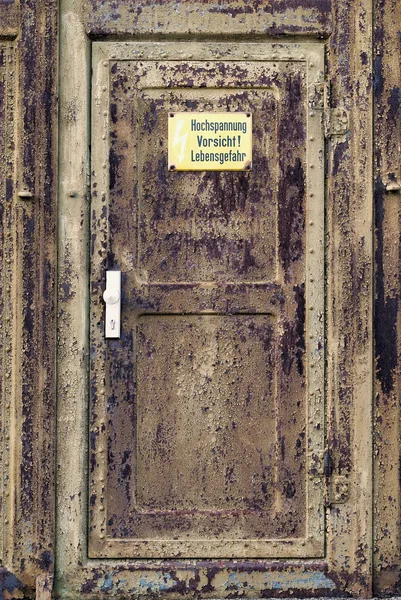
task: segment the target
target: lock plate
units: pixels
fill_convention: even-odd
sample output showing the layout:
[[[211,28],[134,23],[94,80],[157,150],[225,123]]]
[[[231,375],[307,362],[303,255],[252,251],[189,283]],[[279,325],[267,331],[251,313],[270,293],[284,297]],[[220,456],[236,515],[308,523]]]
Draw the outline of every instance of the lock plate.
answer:
[[[105,338],[120,338],[121,328],[120,320],[121,310],[121,271],[106,271],[106,288],[103,294],[103,299],[106,305],[105,312]]]

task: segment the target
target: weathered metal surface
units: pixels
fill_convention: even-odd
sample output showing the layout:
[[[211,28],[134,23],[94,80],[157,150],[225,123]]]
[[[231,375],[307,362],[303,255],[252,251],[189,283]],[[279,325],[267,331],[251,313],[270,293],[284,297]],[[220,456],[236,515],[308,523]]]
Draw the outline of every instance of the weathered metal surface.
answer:
[[[86,2],[84,7],[73,1],[63,2],[63,84],[70,95],[62,97],[62,200],[60,226],[60,433],[59,450],[68,443],[70,463],[61,464],[58,538],[59,574],[64,598],[165,595],[244,596],[369,594],[372,570],[369,555],[371,531],[370,413],[368,409],[371,392],[371,281],[372,269],[370,180],[371,174],[371,3],[362,1],[296,2],[246,3],[128,3]],[[327,250],[327,355],[328,439],[333,458],[333,469],[348,481],[350,497],[343,505],[333,504],[327,513],[327,556],[320,562],[213,561],[127,562],[86,562],[85,422],[87,345],[86,236],[89,229],[86,198],[88,90],[77,81],[89,70],[89,42],[83,31],[95,36],[166,35],[234,35],[232,44],[240,44],[240,35],[305,35],[327,39],[327,71],[332,83],[332,106],[349,112],[351,125],[328,141]],[[0,589],[4,598],[34,595],[49,597],[53,559],[53,485],[52,470],[54,435],[54,308],[52,286],[54,278],[55,128],[56,5],[52,2],[22,2],[0,1],[0,55],[14,55],[13,62],[0,64],[1,321],[1,413],[3,493],[1,497],[3,548]],[[400,594],[399,373],[398,309],[399,301],[399,240],[400,124],[400,5],[393,0],[377,0],[375,7],[376,192],[376,305],[375,486],[375,593]],[[317,91],[310,106],[322,109]]]
[[[319,556],[323,550],[322,488],[316,463],[323,454],[323,368],[322,329],[316,315],[323,312],[323,164],[309,162],[323,152],[323,126],[318,114],[308,115],[307,87],[323,76],[323,46],[248,44],[237,50],[226,44],[171,44],[96,44],[94,51],[91,272],[93,311],[91,333],[91,556],[130,556],[134,557]],[[166,135],[168,114],[187,108],[220,112],[225,107],[253,114],[253,173],[244,174],[168,173]],[[122,337],[118,344],[104,342],[102,290],[105,268],[123,270]],[[310,335],[306,336],[305,303],[309,309]],[[213,59],[216,54],[227,55],[226,61]]]
[[[187,35],[218,35],[229,33],[233,35],[294,35],[326,37],[332,32],[332,0],[272,0],[265,2],[258,0],[247,2],[240,0],[217,1],[203,0],[194,1],[190,0],[143,0],[133,3],[129,0],[121,0],[114,2],[107,0],[88,0],[83,2],[84,14],[83,20],[88,34],[95,38],[111,35],[168,35],[172,36]]]
[[[19,3],[14,0],[2,0],[0,3],[0,37],[2,40],[7,39],[14,39],[18,34],[20,26],[20,10]]]
[[[4,43],[0,44],[0,160],[1,168],[0,186],[1,202],[0,206],[1,240],[0,250],[1,266],[0,273],[5,274],[7,270],[5,265],[11,265],[10,249],[6,246],[7,218],[7,195],[11,196],[9,191],[12,179],[13,161],[13,153],[11,148],[13,136],[13,79],[11,75],[14,64],[13,48],[11,44]],[[5,347],[7,343],[4,334],[0,338],[0,406],[2,407],[0,428],[1,456],[0,454],[2,476],[0,482],[0,513],[3,520],[4,516],[4,494],[8,487],[8,471],[7,467],[9,450],[9,443],[5,444],[4,435],[9,429],[9,411],[6,407],[5,399],[9,390],[9,375],[11,367],[10,346],[7,344],[7,353]],[[0,309],[0,318],[4,329],[10,321],[9,308],[6,295],[6,278],[3,274],[1,284]],[[1,544],[0,549],[0,555],[3,556],[3,548]]]
[[[60,456],[65,456],[65,440],[77,450],[59,465],[58,587],[64,598],[87,597],[178,594],[221,597],[239,594],[250,596],[371,594],[371,420],[370,405],[372,377],[371,363],[372,231],[371,160],[372,155],[371,50],[372,7],[369,1],[313,3],[314,17],[309,3],[274,4],[275,13],[270,13],[256,1],[242,5],[206,3],[174,3],[174,12],[170,3],[98,4],[64,0],[62,7],[61,185],[60,286]],[[101,279],[95,279],[90,291],[95,301],[92,339],[96,342],[91,350],[87,345],[86,294],[87,258],[85,245],[90,224],[86,201],[89,98],[88,94],[89,42],[85,30],[98,38],[121,35],[125,41],[115,42],[119,58],[129,49],[130,34],[162,34],[171,36],[198,33],[225,35],[237,52],[244,51],[249,34],[296,33],[327,37],[327,72],[331,80],[331,107],[349,113],[349,125],[331,137],[327,144],[327,235],[326,244],[327,302],[326,327],[328,344],[327,365],[327,443],[331,448],[334,472],[350,485],[350,499],[327,510],[327,556],[311,562],[292,559],[278,562],[242,560],[197,561],[180,558],[157,561],[124,560],[122,564],[104,559],[87,562],[85,550],[87,527],[85,512],[90,501],[100,509],[93,513],[101,545],[106,531],[101,514],[109,512],[105,501],[126,516],[132,488],[123,485],[130,480],[131,454],[124,456],[123,439],[133,431],[128,404],[136,391],[131,356],[119,356],[118,341],[112,341],[111,370],[121,389],[114,404],[107,371],[93,363],[99,374],[92,387],[92,405],[91,452],[95,496],[86,496],[86,404],[89,394],[86,385],[85,357],[90,350],[99,354],[103,341],[96,331],[102,327]],[[119,125],[111,155],[111,188],[116,200],[128,203],[125,212],[111,204],[110,231],[115,248],[128,266],[129,289],[138,291],[125,299],[132,307],[137,296],[148,313],[153,301],[165,314],[183,302],[195,304],[211,297],[214,289],[193,291],[195,280],[183,290],[166,289],[164,295],[139,276],[133,278],[130,253],[118,241],[118,228],[123,241],[136,234],[131,222],[136,191],[127,156],[130,141],[132,106],[122,102],[124,86],[128,98],[133,92],[132,72],[127,67],[127,81],[116,81],[116,109],[109,110],[108,79],[95,94],[93,108],[103,129],[116,116]],[[151,144],[147,138],[140,148],[149,167],[140,176],[146,187],[144,199],[156,198],[153,179],[159,182],[163,198],[169,198],[157,150],[151,162]],[[116,258],[107,252],[108,235],[101,222],[108,214],[95,212],[93,247],[97,261],[111,265]],[[140,492],[145,502],[168,503],[170,496],[161,487],[146,456],[140,459],[150,481]],[[165,264],[143,252],[152,276],[168,289],[171,266],[167,255]],[[147,317],[143,317],[143,345],[150,348],[144,364],[151,364],[152,348],[162,349],[159,337],[172,320],[148,333]],[[320,82],[308,91],[310,122],[324,123]],[[92,146],[96,164],[107,175],[109,158],[101,147],[108,142],[105,128],[100,143]],[[149,140],[156,123],[145,105],[159,101],[150,92],[138,115],[148,118]],[[108,180],[100,176],[95,205],[107,199]],[[122,535],[131,517],[107,524],[109,532]],[[120,76],[118,61],[112,58],[98,69],[107,74],[112,63],[117,65],[110,79]],[[160,403],[160,410],[177,416],[176,405],[172,401]],[[192,402],[178,417],[183,420],[193,417],[197,405]],[[158,218],[145,204],[144,229]],[[177,255],[178,277],[186,276],[184,259]],[[287,262],[298,247],[287,237]],[[224,327],[225,342],[232,344],[235,331]],[[180,498],[185,508],[191,507],[194,500],[188,493]],[[145,53],[134,58],[140,69],[146,70]],[[170,453],[176,465],[180,457],[176,440]],[[215,490],[209,490],[203,501],[216,503]],[[322,152],[306,165],[325,164]],[[243,303],[244,289],[234,297],[234,305]],[[215,54],[209,59],[223,63],[228,56]],[[301,247],[312,258],[314,249],[303,242]],[[150,421],[146,411],[139,414],[147,428]],[[160,54],[158,65],[174,60]],[[180,74],[188,91],[188,72]],[[316,324],[324,321],[323,311],[316,315]],[[134,316],[125,319],[134,331]],[[100,471],[108,456],[109,471]],[[114,478],[117,494],[107,484]],[[207,270],[207,261],[198,268],[201,274]],[[302,5],[309,17],[307,24],[302,16]],[[164,388],[173,387],[171,379],[166,379]],[[130,182],[128,193],[120,182]],[[251,301],[260,307],[264,298]],[[147,440],[149,451],[158,449]],[[200,256],[208,257],[201,244]],[[156,387],[159,398],[166,392]],[[127,407],[118,413],[120,402]],[[239,275],[232,264],[232,276]],[[202,479],[195,479],[199,491]],[[203,342],[210,345],[213,335]],[[196,329],[194,339],[202,337]],[[168,361],[176,350],[172,346]],[[244,364],[246,357],[236,357]]]
[[[375,526],[375,593],[400,595],[401,589],[401,532],[400,509],[401,504],[400,471],[401,466],[400,453],[401,442],[400,425],[400,225],[401,194],[396,188],[401,182],[401,111],[400,104],[401,70],[400,58],[401,52],[400,28],[401,16],[401,3],[379,0],[375,4],[375,45],[374,68],[375,120],[375,209],[376,213],[375,282],[375,330],[376,386],[374,406],[375,432],[374,436]]]
[[[28,597],[35,594],[36,577],[44,573],[51,573],[53,568],[54,498],[55,338],[55,186],[57,175],[56,165],[57,81],[57,13],[55,3],[15,2],[0,2],[0,132],[1,300],[2,346],[1,359],[1,402],[3,449],[1,469],[3,489],[2,508],[2,567],[0,589],[3,598]],[[31,192],[32,202],[27,202],[17,195],[19,191]]]
[[[368,2],[340,1],[333,5],[334,34],[328,42],[328,78],[330,83],[332,108],[346,108],[350,119],[350,131],[343,136],[335,136],[328,141],[326,242],[327,254],[327,332],[328,346],[327,383],[328,445],[332,453],[334,471],[349,478],[350,500],[344,504],[332,506],[330,512],[328,529],[338,534],[328,537],[327,555],[332,568],[339,573],[343,586],[357,594],[371,594],[371,543],[372,535],[371,458],[372,338],[372,150],[372,85],[371,68],[372,3]]]

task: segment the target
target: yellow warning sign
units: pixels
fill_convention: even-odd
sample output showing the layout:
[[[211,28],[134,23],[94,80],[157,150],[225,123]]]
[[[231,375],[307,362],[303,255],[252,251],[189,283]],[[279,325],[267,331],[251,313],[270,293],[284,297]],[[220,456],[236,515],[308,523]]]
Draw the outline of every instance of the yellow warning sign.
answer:
[[[214,171],[235,171],[250,170],[252,166],[252,113],[233,112],[223,113],[189,112],[169,113],[168,126],[168,165],[170,171],[197,171],[201,170]]]

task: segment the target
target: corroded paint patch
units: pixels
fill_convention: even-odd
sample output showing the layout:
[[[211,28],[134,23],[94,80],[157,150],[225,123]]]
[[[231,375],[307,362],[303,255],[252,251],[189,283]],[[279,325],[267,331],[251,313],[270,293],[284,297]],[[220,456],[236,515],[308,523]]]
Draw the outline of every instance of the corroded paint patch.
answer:
[[[57,11],[54,3],[33,3],[1,2],[0,9],[0,189],[1,302],[2,339],[1,366],[2,444],[4,452],[1,471],[3,488],[2,513],[3,570],[0,585],[3,598],[31,597],[35,592],[37,575],[45,573],[51,578],[53,567],[54,497],[54,464],[55,380],[55,214],[57,96]],[[24,196],[35,200],[21,200]]]
[[[376,385],[374,403],[375,435],[374,439],[375,447],[375,512],[376,516],[375,533],[375,594],[399,594],[401,589],[400,578],[401,567],[400,512],[401,493],[400,486],[400,465],[399,399],[400,331],[399,319],[400,303],[400,197],[399,192],[385,190],[390,185],[399,185],[401,180],[400,163],[400,141],[401,119],[400,100],[401,72],[399,59],[401,44],[399,29],[401,10],[399,3],[383,0],[376,0],[375,5],[376,22],[375,39],[375,55],[373,79],[376,104],[375,115],[375,209],[376,213],[375,282],[375,347]]]
[[[245,3],[240,0],[232,0],[228,2],[220,2],[205,0],[194,2],[186,0],[175,1],[171,0],[159,0],[155,2],[144,0],[133,4],[125,0],[115,3],[104,0],[93,0],[86,5],[86,21],[89,32],[93,35],[104,35],[116,33],[126,33],[133,34],[146,33],[181,34],[206,33],[213,34],[228,31],[232,34],[267,34],[276,35],[285,34],[302,35],[313,34],[326,37],[332,29],[331,15],[331,0],[299,0],[288,2],[277,0],[266,2],[259,0]]]

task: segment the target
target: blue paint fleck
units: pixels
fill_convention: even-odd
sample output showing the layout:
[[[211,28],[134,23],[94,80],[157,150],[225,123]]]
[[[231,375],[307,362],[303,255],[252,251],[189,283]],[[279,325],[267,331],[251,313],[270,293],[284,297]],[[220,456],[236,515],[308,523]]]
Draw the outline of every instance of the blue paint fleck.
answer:
[[[139,589],[145,589],[146,591],[157,592],[163,591],[170,590],[177,584],[173,579],[170,574],[161,572],[157,572],[155,579],[149,579],[145,576],[139,579]]]
[[[233,572],[229,574],[228,579],[225,586],[227,590],[228,589],[233,588],[237,588],[241,585],[237,575],[235,572]]]
[[[108,574],[107,573],[103,584],[100,589],[104,592],[106,592],[112,590],[113,586],[113,584],[111,576]]]
[[[169,573],[161,575],[162,579],[162,580],[159,585],[159,590],[162,591],[171,589],[174,585],[175,583],[170,574]]]
[[[139,587],[147,588],[149,587],[149,583],[147,579],[145,578],[141,578],[139,581]]]
[[[268,583],[268,587],[272,589],[282,589],[287,590],[292,588],[315,589],[335,589],[335,583],[324,575],[324,573],[317,571],[312,573],[306,573],[298,575],[293,578],[289,579],[288,576],[284,577],[276,577],[278,575],[266,574],[266,578]]]

